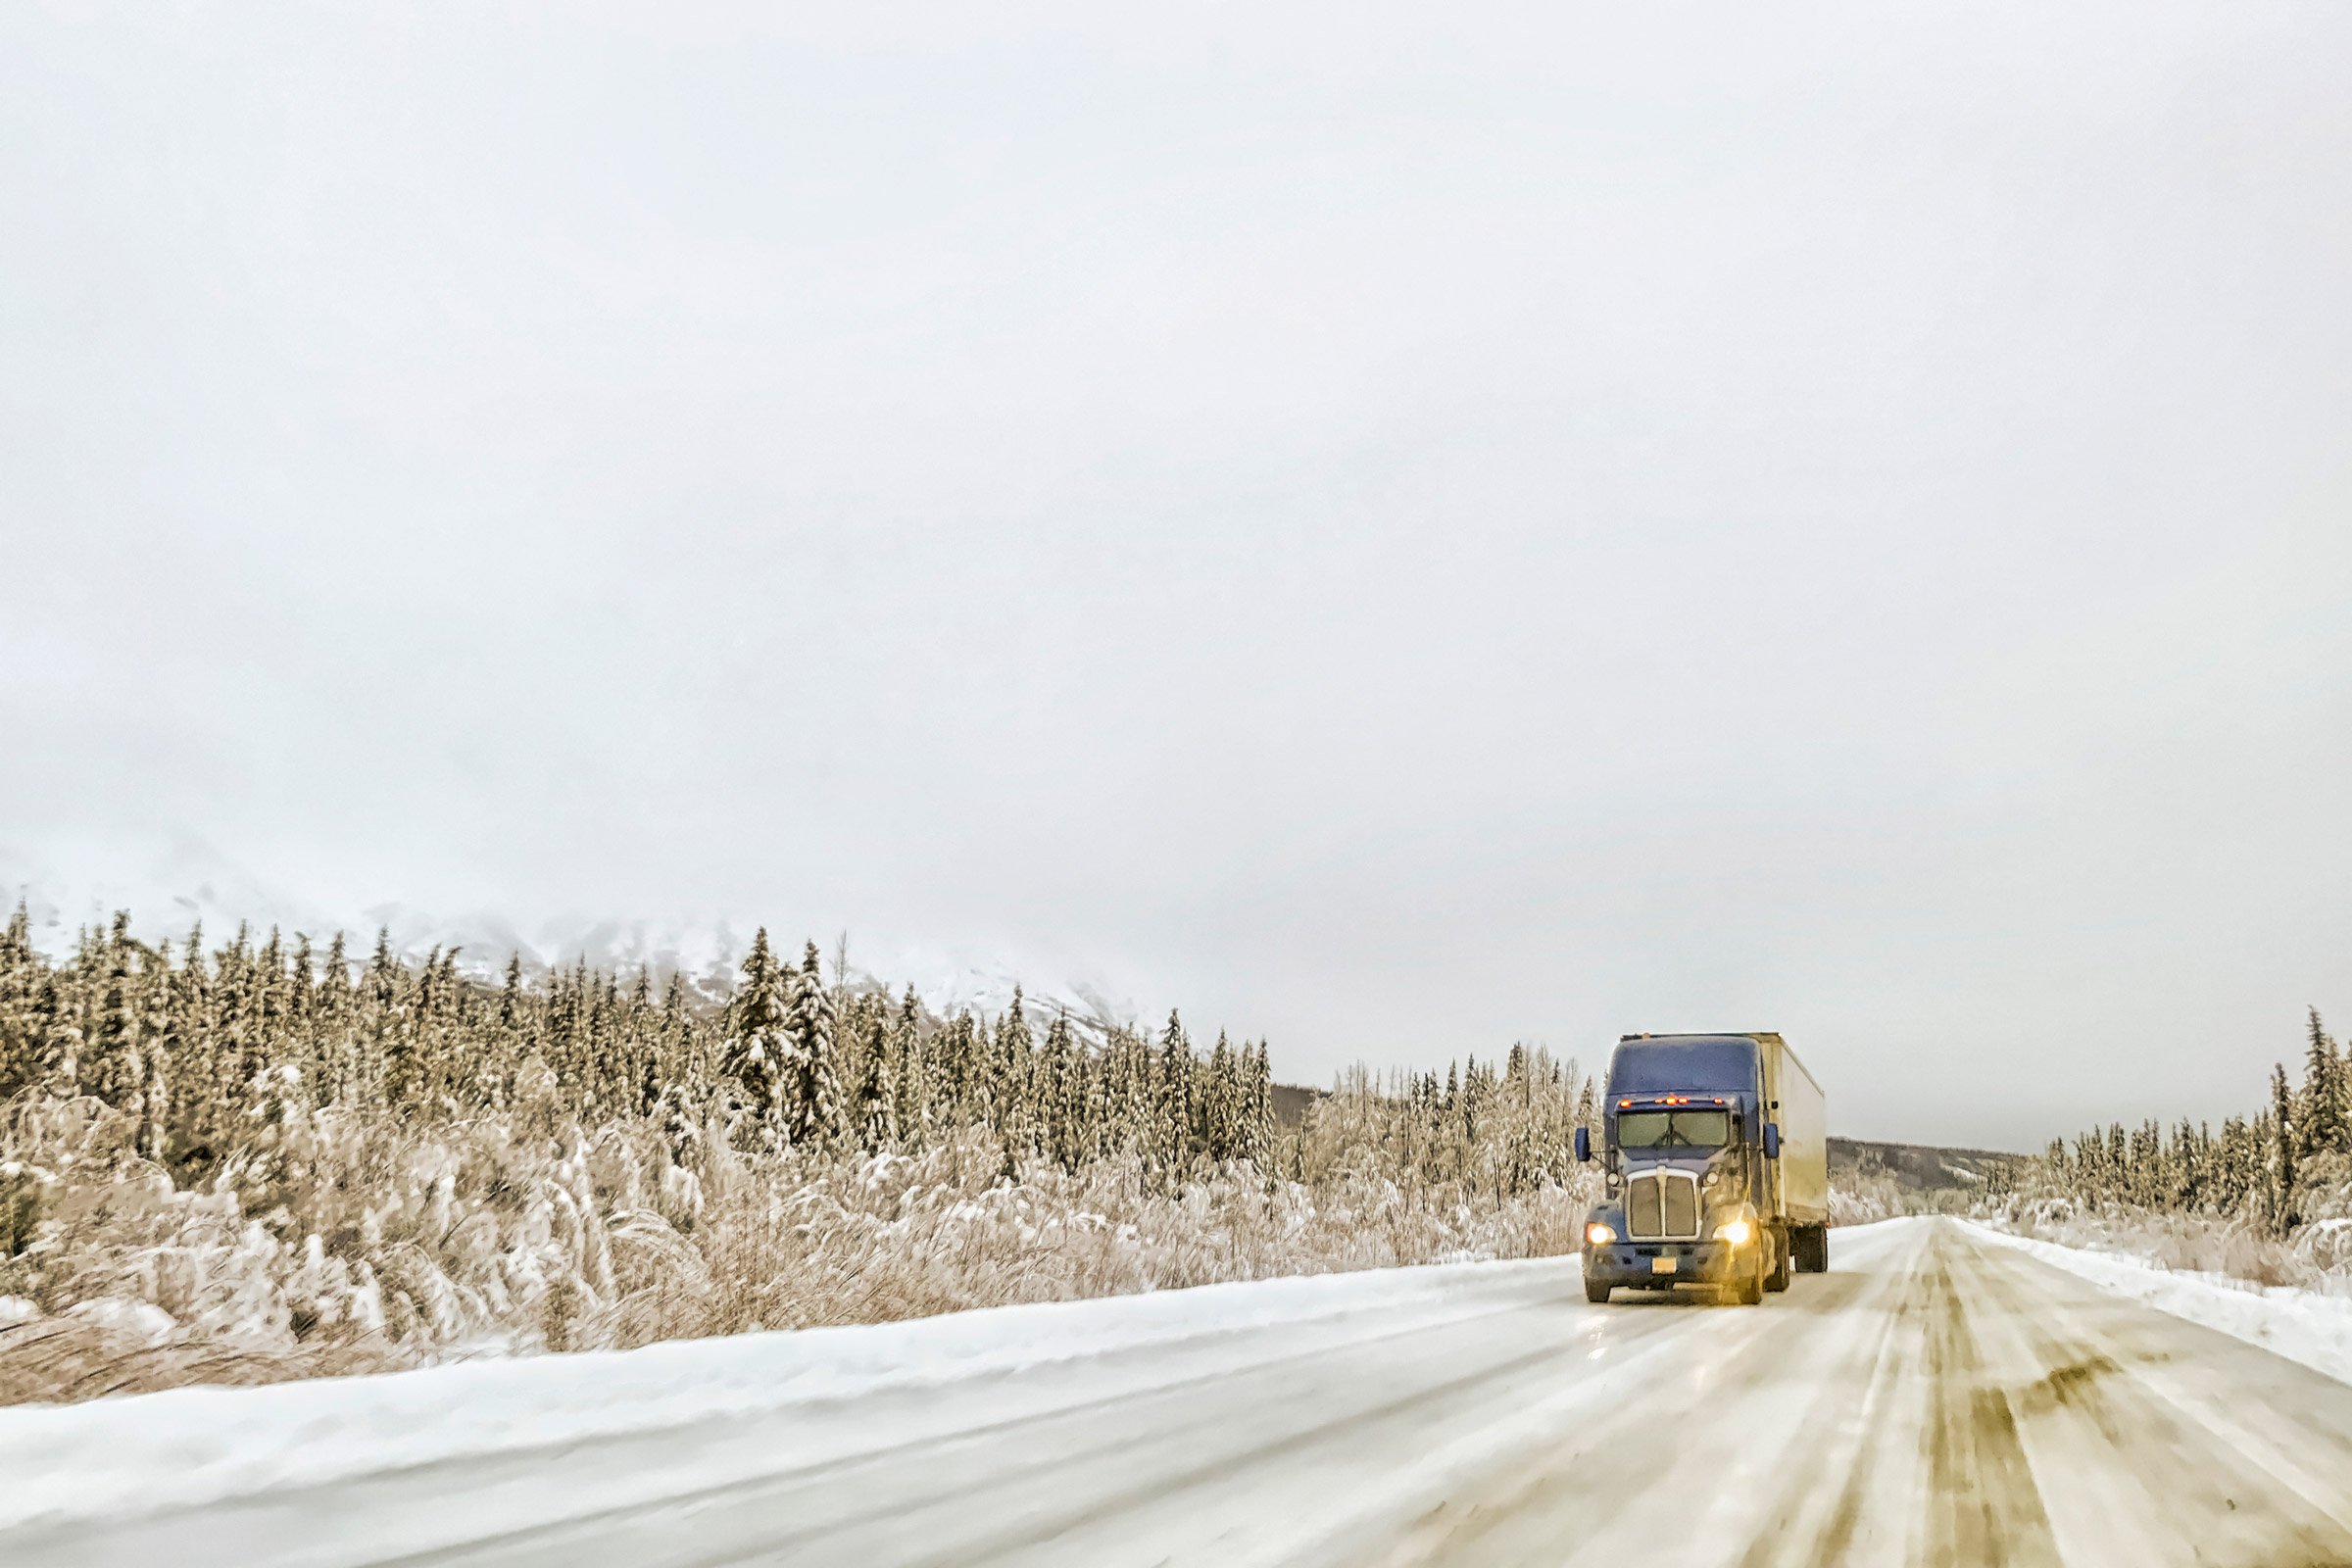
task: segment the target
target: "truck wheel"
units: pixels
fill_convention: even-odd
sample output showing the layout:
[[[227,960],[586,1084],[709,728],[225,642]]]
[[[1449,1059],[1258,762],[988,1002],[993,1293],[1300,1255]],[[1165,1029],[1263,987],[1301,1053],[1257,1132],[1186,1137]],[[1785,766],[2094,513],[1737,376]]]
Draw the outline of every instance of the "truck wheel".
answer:
[[[1587,1279],[1584,1286],[1588,1302],[1595,1304],[1605,1304],[1610,1299],[1611,1288],[1608,1284]]]
[[[1828,1263],[1828,1228],[1823,1226],[1807,1226],[1796,1233],[1793,1250],[1795,1265],[1799,1271],[1813,1273],[1827,1272]]]
[[[1788,1291],[1790,1274],[1789,1236],[1787,1231],[1776,1227],[1766,1232],[1766,1241],[1773,1249],[1772,1263],[1762,1282],[1764,1290],[1777,1293]]]
[[[1750,1306],[1760,1304],[1764,1292],[1764,1282],[1762,1270],[1758,1266],[1737,1281],[1733,1288],[1733,1298],[1739,1304]]]

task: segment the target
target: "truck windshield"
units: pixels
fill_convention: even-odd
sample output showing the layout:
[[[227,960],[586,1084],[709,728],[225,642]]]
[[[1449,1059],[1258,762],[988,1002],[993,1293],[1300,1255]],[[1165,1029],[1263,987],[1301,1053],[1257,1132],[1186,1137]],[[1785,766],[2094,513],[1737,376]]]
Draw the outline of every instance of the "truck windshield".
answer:
[[[1714,1108],[1665,1111],[1622,1111],[1616,1120],[1620,1147],[1643,1149],[1672,1147],[1720,1148],[1730,1142],[1731,1126],[1729,1111]]]

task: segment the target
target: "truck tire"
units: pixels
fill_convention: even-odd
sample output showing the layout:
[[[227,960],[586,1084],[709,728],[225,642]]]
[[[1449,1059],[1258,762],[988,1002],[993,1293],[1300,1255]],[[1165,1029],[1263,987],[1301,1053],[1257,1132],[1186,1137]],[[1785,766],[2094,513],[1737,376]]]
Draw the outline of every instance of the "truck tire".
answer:
[[[1584,1283],[1585,1292],[1588,1301],[1593,1304],[1606,1304],[1610,1298],[1611,1287],[1606,1284],[1588,1279]]]
[[[1776,1293],[1787,1292],[1789,1283],[1791,1259],[1790,1254],[1790,1235],[1786,1229],[1775,1227],[1765,1232],[1765,1239],[1773,1250],[1771,1266],[1764,1276],[1762,1289]]]
[[[1760,1258],[1757,1267],[1749,1271],[1735,1283],[1732,1289],[1733,1299],[1740,1305],[1753,1306],[1761,1303],[1764,1292],[1764,1279]]]
[[[1801,1272],[1818,1273],[1827,1272],[1829,1236],[1827,1226],[1809,1226],[1797,1231],[1793,1250],[1795,1265]]]

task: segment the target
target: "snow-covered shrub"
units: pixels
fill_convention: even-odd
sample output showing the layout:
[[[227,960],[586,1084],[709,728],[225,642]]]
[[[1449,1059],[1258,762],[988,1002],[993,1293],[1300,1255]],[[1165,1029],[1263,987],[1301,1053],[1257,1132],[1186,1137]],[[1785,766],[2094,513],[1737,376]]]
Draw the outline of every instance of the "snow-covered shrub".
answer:
[[[1505,1196],[1474,1184],[1388,1174],[1363,1161],[1319,1184],[1274,1178],[1244,1162],[1172,1184],[1134,1154],[1107,1155],[1071,1170],[1036,1157],[1005,1173],[1002,1143],[984,1126],[913,1152],[842,1150],[745,1153],[715,1135],[688,1141],[685,1166],[656,1120],[515,1126],[528,1117],[487,1116],[421,1130],[391,1116],[282,1106],[265,1148],[223,1162],[198,1191],[182,1191],[126,1147],[101,1106],[20,1105],[8,1151],[67,1167],[36,1243],[0,1268],[0,1293],[26,1302],[26,1320],[0,1328],[0,1397],[61,1397],[200,1378],[241,1382],[488,1353],[629,1347],[668,1338],[883,1320],[1008,1302],[1062,1299],[1278,1275],[1568,1251],[1594,1192],[1588,1171]]]

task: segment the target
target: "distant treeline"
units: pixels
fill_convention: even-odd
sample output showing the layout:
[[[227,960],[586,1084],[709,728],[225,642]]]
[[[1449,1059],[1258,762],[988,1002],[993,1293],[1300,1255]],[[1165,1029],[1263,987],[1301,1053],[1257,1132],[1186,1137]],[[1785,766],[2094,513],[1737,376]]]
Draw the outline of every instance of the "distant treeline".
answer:
[[[121,914],[60,963],[36,949],[22,906],[0,933],[0,1100],[93,1098],[126,1120],[137,1154],[189,1182],[263,1137],[288,1106],[367,1108],[424,1123],[505,1114],[523,1101],[555,1104],[586,1126],[627,1119],[657,1124],[677,1150],[715,1133],[746,1152],[820,1148],[909,1152],[984,1128],[1001,1146],[1008,1172],[1030,1158],[1071,1169],[1116,1154],[1172,1179],[1246,1162],[1271,1175],[1303,1181],[1348,1168],[1512,1194],[1568,1177],[1572,1127],[1594,1114],[1592,1082],[1543,1053],[1514,1045],[1503,1058],[1379,1080],[1359,1069],[1311,1102],[1295,1126],[1277,1118],[1267,1045],[1219,1037],[1201,1051],[1173,1011],[1155,1038],[1117,1026],[1085,1041],[1066,1018],[1033,1019],[1018,994],[1003,1015],[932,1017],[915,997],[829,982],[813,943],[793,962],[759,934],[724,1005],[701,1004],[678,979],[570,967],[534,982],[510,958],[502,986],[462,973],[454,950],[404,960],[382,933],[363,959],[337,935],[325,946],[242,931],[209,951],[199,931],[166,945],[140,941]]]
[[[2179,1121],[2168,1131],[2152,1120],[2131,1130],[2118,1123],[2051,1143],[2036,1174],[2052,1188],[2095,1205],[2123,1205],[2161,1212],[2198,1213],[2252,1221],[2282,1237],[2306,1221],[2338,1208],[2352,1170],[2352,1057],[2329,1037],[2316,1007],[2309,1010],[2301,1084],[2292,1081],[2283,1062],[2274,1066],[2269,1106],[2254,1114],[2225,1117],[2217,1134],[2207,1122]]]

